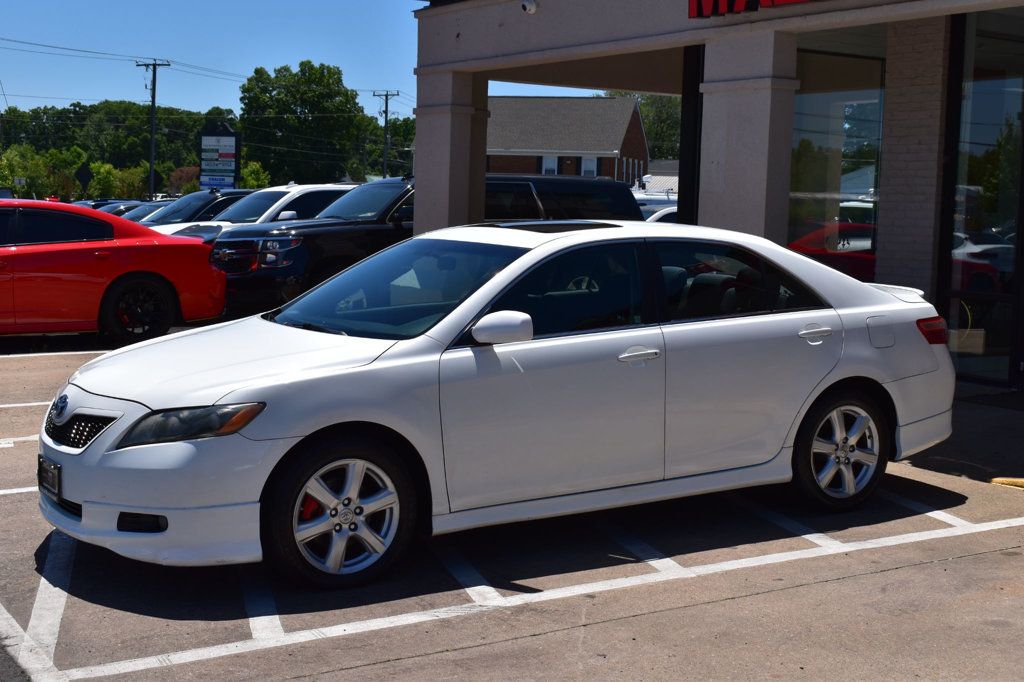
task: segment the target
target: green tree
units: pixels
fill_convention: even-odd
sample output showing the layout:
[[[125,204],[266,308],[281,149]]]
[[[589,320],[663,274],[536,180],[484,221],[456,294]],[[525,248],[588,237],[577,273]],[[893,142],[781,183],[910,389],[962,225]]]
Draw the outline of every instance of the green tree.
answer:
[[[340,180],[346,175],[348,163],[357,158],[368,126],[375,120],[366,115],[358,101],[356,91],[345,87],[341,68],[302,60],[295,71],[288,65],[276,68],[272,74],[262,67],[256,69],[241,87],[241,114],[239,119],[249,157],[268,171],[274,182],[323,182]]]
[[[115,195],[117,191],[118,173],[112,164],[100,161],[95,161],[90,164],[90,170],[93,176],[88,186],[87,194],[92,198],[105,197],[111,197]]]
[[[46,161],[29,145],[21,144],[8,147],[0,158],[0,183],[13,188],[20,198],[45,197],[49,192]],[[14,186],[14,178],[24,178],[27,183],[21,187]]]
[[[148,163],[141,162],[137,165],[122,169],[117,172],[116,183],[116,195],[123,198],[142,198],[148,194]]]
[[[258,161],[244,161],[241,170],[241,183],[239,187],[249,189],[260,189],[266,187],[270,184],[270,174],[262,166]]]
[[[86,152],[76,145],[66,149],[51,149],[46,152],[45,157],[47,168],[50,191],[64,199],[68,199],[81,192],[81,187],[75,176],[76,172],[86,159]]]
[[[681,123],[681,98],[677,96],[636,93],[618,90],[605,91],[605,96],[621,97],[628,96],[637,100],[648,142],[649,152],[652,159],[678,159]]]

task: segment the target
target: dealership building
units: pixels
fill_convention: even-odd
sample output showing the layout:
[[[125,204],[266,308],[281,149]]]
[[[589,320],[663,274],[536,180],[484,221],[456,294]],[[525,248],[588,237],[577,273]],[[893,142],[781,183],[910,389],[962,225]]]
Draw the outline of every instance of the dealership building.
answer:
[[[487,163],[488,83],[494,81],[681,95],[679,203],[683,221],[750,232],[795,247],[859,278],[921,288],[950,322],[950,343],[960,376],[1024,388],[1024,288],[1018,275],[1024,264],[1016,232],[1024,209],[1021,168],[1024,103],[1024,0],[638,0],[434,0],[417,13],[419,31],[416,177],[418,231],[482,220]]]

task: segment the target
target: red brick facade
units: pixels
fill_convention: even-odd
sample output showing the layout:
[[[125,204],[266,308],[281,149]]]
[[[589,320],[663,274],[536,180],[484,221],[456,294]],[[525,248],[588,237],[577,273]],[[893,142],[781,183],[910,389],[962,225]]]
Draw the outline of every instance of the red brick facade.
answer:
[[[607,156],[597,157],[597,175],[632,182],[646,174],[648,169],[649,159],[645,136],[639,111],[635,111],[631,119],[624,138],[621,144],[619,157]],[[487,155],[487,170],[491,173],[520,174],[539,174],[542,168],[542,156],[504,155]],[[559,155],[559,175],[580,175],[582,171],[581,166],[581,157]],[[637,172],[632,171],[636,166]]]

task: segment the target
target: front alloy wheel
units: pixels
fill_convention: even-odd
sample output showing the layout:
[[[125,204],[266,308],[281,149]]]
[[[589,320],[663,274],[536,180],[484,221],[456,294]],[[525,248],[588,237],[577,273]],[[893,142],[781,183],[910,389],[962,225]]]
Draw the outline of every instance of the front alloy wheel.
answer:
[[[398,530],[400,506],[394,484],[383,470],[371,463],[360,459],[343,459],[323,467],[307,481],[295,504],[293,512],[293,532],[296,544],[305,559],[315,568],[330,574],[351,574],[363,571],[381,558],[393,543]]]
[[[261,501],[261,538],[264,557],[277,569],[293,580],[330,588],[353,586],[371,580],[385,571],[404,554],[415,535],[418,491],[407,466],[405,455],[377,440],[360,436],[339,437],[326,435],[308,441],[292,451],[272,474]]]

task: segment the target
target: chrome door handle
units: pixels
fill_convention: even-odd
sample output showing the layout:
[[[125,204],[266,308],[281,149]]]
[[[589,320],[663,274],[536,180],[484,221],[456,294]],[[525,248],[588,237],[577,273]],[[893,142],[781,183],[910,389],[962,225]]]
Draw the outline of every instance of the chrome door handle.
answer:
[[[809,345],[815,346],[823,344],[825,338],[832,335],[832,329],[825,327],[818,327],[801,330],[798,334],[799,337],[807,341]]]
[[[660,351],[656,349],[648,349],[640,347],[629,348],[628,350],[617,357],[620,362],[633,362],[657,359],[660,355]]]

